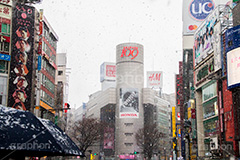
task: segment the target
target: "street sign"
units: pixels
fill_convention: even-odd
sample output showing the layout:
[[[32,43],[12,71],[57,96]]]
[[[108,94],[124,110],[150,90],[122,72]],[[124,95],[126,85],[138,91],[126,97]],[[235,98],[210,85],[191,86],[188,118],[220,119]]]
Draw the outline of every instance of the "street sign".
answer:
[[[41,61],[42,57],[40,56],[38,56],[38,64],[37,68],[39,72],[41,69],[41,63],[42,59]]]
[[[0,60],[10,61],[11,60],[11,56],[9,55],[4,54],[0,54]]]

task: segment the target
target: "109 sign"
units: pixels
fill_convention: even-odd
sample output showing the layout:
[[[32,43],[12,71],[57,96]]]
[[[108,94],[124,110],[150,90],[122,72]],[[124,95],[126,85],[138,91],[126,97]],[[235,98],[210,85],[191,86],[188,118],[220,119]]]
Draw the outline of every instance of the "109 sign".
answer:
[[[214,6],[214,2],[211,0],[194,0],[190,3],[189,7],[189,11],[191,16],[195,19],[200,21],[205,19],[209,14],[215,7]]]
[[[138,47],[133,47],[129,46],[131,47],[123,47],[123,48],[122,52],[121,57],[125,57],[123,56],[128,57],[131,55],[133,57],[130,59],[134,59],[136,56],[137,58],[138,52],[139,54]]]

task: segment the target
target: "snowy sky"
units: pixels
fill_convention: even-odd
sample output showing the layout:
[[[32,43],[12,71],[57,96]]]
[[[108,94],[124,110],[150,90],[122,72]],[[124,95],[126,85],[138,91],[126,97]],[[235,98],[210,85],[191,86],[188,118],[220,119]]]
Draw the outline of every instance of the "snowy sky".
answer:
[[[116,62],[116,46],[121,43],[128,42],[135,42],[144,45],[144,72],[146,77],[146,71],[163,71],[163,93],[175,93],[175,82],[174,78],[178,71],[178,63],[182,58],[182,0],[92,0],[42,0],[41,4],[36,4],[35,7],[44,10],[44,14],[47,19],[57,34],[59,38],[57,53],[67,52],[67,67],[71,69],[69,84],[69,102],[72,107],[78,107],[82,105],[82,102],[87,102],[89,95],[101,89],[100,78],[100,65],[104,62]]]

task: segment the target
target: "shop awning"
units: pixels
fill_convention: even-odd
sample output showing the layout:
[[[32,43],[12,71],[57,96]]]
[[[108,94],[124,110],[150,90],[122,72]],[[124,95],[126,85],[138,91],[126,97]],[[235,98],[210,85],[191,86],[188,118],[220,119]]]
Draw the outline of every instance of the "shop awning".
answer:
[[[8,155],[10,157],[15,157],[19,155],[39,157],[46,156],[83,156],[82,152],[79,149],[76,145],[61,129],[49,120],[41,119],[34,116],[31,112],[18,110],[13,108],[5,107],[0,105],[0,159],[1,159]]]

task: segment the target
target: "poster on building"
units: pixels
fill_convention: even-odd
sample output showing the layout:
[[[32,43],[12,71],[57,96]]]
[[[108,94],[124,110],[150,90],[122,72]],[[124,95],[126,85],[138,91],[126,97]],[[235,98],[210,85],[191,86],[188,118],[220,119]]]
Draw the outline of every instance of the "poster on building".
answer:
[[[104,80],[111,81],[115,81],[116,79],[116,67],[115,63],[105,62],[100,66],[100,82],[103,82]]]
[[[214,26],[217,22],[219,19],[219,11],[217,7],[210,15],[209,15],[197,30],[194,35],[194,44],[195,62],[195,66],[197,65],[203,60],[210,54],[213,52],[213,42],[215,30],[214,32]]]
[[[11,19],[12,15],[12,11],[11,7],[9,7],[5,5],[0,4],[0,17],[3,18]]]
[[[120,118],[139,118],[139,92],[137,88],[120,88],[119,106]]]
[[[162,89],[163,83],[163,72],[161,71],[147,71],[147,88]]]
[[[239,25],[227,30],[225,33],[225,37],[226,41],[225,45],[227,57],[227,75],[228,85],[228,89],[233,88],[240,85],[240,46],[240,25]]]
[[[107,126],[104,130],[104,143],[103,148],[106,149],[114,149],[114,128],[108,127]]]
[[[9,82],[8,106],[18,109],[25,110],[29,110],[31,105],[32,78],[33,60],[34,35],[35,8],[26,5],[16,4],[16,7],[14,8],[13,15],[12,26],[12,37],[11,60]]]
[[[184,0],[183,3],[182,9],[183,21],[183,35],[193,35],[194,33],[198,28],[201,24],[207,17],[218,5],[223,4],[221,5],[229,4],[232,2],[229,0]]]
[[[0,0],[0,3],[3,4],[7,5],[12,6],[12,0]]]

